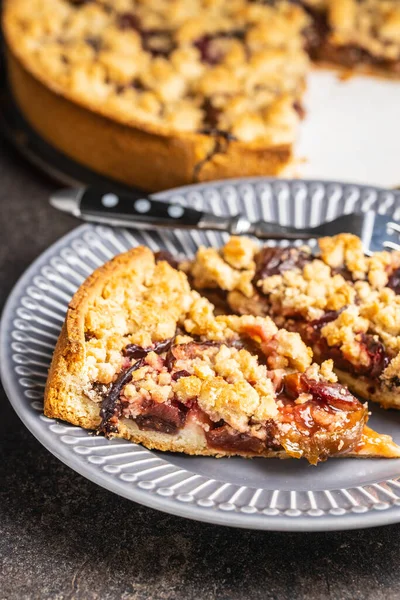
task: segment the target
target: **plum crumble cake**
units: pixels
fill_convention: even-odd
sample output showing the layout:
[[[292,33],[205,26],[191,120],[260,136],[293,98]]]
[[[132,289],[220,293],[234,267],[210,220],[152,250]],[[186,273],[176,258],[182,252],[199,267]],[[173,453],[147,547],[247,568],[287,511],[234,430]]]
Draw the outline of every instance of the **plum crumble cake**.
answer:
[[[218,291],[231,310],[239,314],[270,315],[277,325],[300,333],[301,337],[313,350],[315,359],[319,362],[331,358],[334,362],[334,368],[341,382],[347,384],[351,390],[386,407],[400,408],[400,252],[381,252],[367,258],[363,252],[361,239],[349,234],[341,234],[336,237],[319,239],[319,254],[313,255],[309,248],[258,247],[251,239],[232,237],[220,251],[210,248],[200,248],[193,263],[182,267],[189,271],[194,288],[205,293]]]
[[[7,0],[5,10],[4,27],[10,53],[10,78],[16,100],[33,126],[54,145],[94,169],[117,179],[152,190],[229,176],[277,174],[288,162],[302,112],[301,102],[309,60],[304,48],[302,33],[310,19],[301,7],[286,1],[274,3],[250,0],[86,0]]]
[[[9,77],[13,94],[26,119],[52,145],[92,169],[116,180],[152,191],[200,181],[248,175],[277,175],[289,164],[299,123],[304,114],[302,99],[310,60],[395,75],[400,75],[400,0],[112,0],[6,0],[3,24],[8,49]]]
[[[176,270],[163,260],[158,260],[148,248],[139,247],[117,257],[93,273],[72,299],[56,349],[45,392],[45,414],[112,436],[123,437],[151,448],[203,455],[225,456],[304,457],[312,464],[336,455],[400,457],[400,450],[389,437],[375,433],[366,427],[367,408],[336,380],[331,359],[319,365],[312,363],[312,353],[297,333],[279,329],[270,318],[251,316],[215,316],[210,302],[191,289],[185,274]]]

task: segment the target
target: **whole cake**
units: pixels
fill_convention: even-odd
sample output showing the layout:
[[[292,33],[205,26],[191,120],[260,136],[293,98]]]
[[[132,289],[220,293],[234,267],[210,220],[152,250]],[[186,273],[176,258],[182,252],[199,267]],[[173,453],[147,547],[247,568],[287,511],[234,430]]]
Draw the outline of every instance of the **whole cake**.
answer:
[[[8,50],[9,76],[13,94],[26,119],[51,144],[88,167],[113,179],[153,191],[195,182],[234,176],[279,174],[290,162],[299,124],[304,112],[301,103],[311,59],[392,74],[400,72],[400,0],[306,0],[302,2],[249,0],[32,0],[6,0],[3,23]]]

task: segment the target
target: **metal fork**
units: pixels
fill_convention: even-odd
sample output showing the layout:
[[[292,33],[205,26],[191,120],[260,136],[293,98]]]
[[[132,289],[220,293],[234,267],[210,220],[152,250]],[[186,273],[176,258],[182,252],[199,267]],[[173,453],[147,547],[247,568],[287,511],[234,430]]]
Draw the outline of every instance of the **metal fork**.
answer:
[[[400,249],[400,226],[390,218],[371,211],[344,215],[315,227],[298,228],[260,220],[252,223],[245,215],[222,216],[196,210],[190,207],[158,200],[148,197],[133,198],[129,195],[103,192],[94,188],[71,188],[59,191],[52,195],[50,202],[56,208],[88,221],[104,223],[109,225],[147,229],[169,228],[225,231],[233,235],[253,235],[261,239],[278,240],[307,240],[324,236],[331,236],[341,233],[353,233],[361,238],[366,253],[387,249]]]
[[[361,238],[365,252],[368,254],[385,249],[400,250],[400,225],[387,216],[378,214],[373,211],[344,215],[315,227],[298,229],[294,227],[263,222],[253,223],[243,232],[262,238],[268,237],[275,240],[284,239],[299,239],[304,240],[335,235],[341,233],[352,233]]]

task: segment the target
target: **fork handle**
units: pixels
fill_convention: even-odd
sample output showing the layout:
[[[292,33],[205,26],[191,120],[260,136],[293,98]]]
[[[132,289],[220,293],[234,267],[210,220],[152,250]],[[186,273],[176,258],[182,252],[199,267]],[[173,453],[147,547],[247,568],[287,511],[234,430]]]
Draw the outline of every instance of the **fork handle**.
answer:
[[[260,221],[252,223],[248,232],[260,239],[264,239],[281,240],[285,239],[290,240],[302,239],[306,240],[317,236],[308,229],[298,229],[294,227],[281,225],[277,223],[273,223],[264,221]]]
[[[292,227],[288,227],[263,221],[252,223],[244,215],[226,216],[221,216],[210,213],[199,211],[189,207],[147,197],[135,198],[129,195],[105,193],[95,188],[87,188],[79,192],[79,208],[80,216],[86,220],[138,228],[149,229],[170,228],[226,231],[232,235],[240,235],[247,234],[254,235],[262,239],[305,239],[310,236]]]

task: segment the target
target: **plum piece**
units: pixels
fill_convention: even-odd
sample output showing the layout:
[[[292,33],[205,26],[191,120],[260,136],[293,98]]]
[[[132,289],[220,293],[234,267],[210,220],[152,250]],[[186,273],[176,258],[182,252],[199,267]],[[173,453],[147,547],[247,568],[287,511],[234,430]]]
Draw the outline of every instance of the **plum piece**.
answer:
[[[167,262],[169,265],[175,269],[178,269],[179,263],[179,262],[169,251],[163,250],[161,250],[155,253],[155,259],[156,263],[163,261]]]
[[[168,351],[170,349],[173,342],[174,338],[170,338],[166,340],[157,343],[152,346],[145,348],[141,346],[134,344],[130,344],[126,346],[123,350],[123,355],[130,359],[136,359],[145,357],[148,353],[153,352],[157,354],[161,354]]]
[[[159,403],[149,400],[151,401],[145,401],[142,406],[141,414],[136,417],[135,420],[140,430],[148,430],[160,432],[168,434],[174,434],[185,425],[187,411],[183,405],[178,405],[178,403]]]
[[[396,269],[391,275],[386,286],[393,290],[396,294],[400,294],[400,269]]]
[[[143,359],[140,359],[130,367],[121,371],[117,378],[113,383],[109,391],[104,397],[101,404],[101,408],[100,412],[101,422],[97,429],[97,433],[103,433],[107,436],[118,431],[118,422],[122,409],[120,397],[121,392],[125,385],[131,381],[132,377],[132,373],[142,367],[144,363]]]
[[[292,270],[296,268],[303,269],[306,264],[314,259],[312,255],[300,249],[292,247],[287,248],[273,247],[264,247],[254,257],[256,269],[253,281],[255,285],[261,280],[274,275],[278,275],[282,274],[286,271]]]
[[[210,447],[218,450],[232,452],[246,452],[258,454],[262,453],[265,448],[265,442],[255,437],[245,433],[241,433],[224,424],[225,425],[212,429],[206,433],[207,442]]]
[[[276,437],[289,455],[297,458],[304,457],[313,465],[330,457],[354,450],[361,439],[364,426],[367,420],[367,408],[360,403],[345,387],[340,384],[314,380],[304,374],[294,373],[285,377],[283,390],[279,397],[279,424]]]

